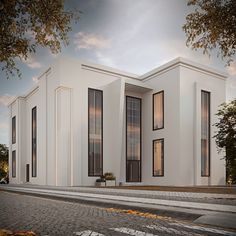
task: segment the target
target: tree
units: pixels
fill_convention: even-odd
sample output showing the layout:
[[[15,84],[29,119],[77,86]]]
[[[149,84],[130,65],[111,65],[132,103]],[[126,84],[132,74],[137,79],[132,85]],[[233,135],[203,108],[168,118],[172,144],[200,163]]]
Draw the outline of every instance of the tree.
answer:
[[[0,144],[0,179],[6,176],[8,172],[8,147],[4,144]]]
[[[203,53],[210,55],[210,51],[213,49],[218,48],[218,52],[217,56],[221,56],[222,58],[227,60],[228,66],[236,52],[236,0],[189,0],[188,3],[189,6],[195,6],[195,11],[187,15],[186,19],[186,23],[183,27],[187,37],[187,46],[191,46],[195,50],[199,49],[203,49]]]
[[[62,44],[68,45],[68,32],[72,29],[70,24],[72,20],[77,21],[80,12],[64,11],[64,0],[58,0],[0,0],[0,61],[2,69],[6,74],[7,78],[16,75],[20,76],[21,74],[16,64],[16,59],[25,60],[28,58],[31,53],[35,53],[37,47],[40,46],[49,48],[53,53],[57,53],[60,51]]]
[[[218,128],[217,134],[213,137],[216,139],[216,143],[219,149],[219,151],[223,149],[225,150],[226,170],[226,176],[227,180],[232,179],[233,183],[236,183],[236,99],[228,103],[226,103],[222,104],[216,115],[219,117],[219,122],[214,125]]]

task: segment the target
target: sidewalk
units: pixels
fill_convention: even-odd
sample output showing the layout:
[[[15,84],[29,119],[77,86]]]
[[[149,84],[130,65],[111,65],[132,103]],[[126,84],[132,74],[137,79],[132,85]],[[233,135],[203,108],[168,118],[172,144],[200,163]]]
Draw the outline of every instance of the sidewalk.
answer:
[[[74,200],[96,204],[96,205],[103,204],[107,204],[110,206],[116,205],[117,206],[139,208],[157,210],[161,210],[184,213],[197,215],[202,217],[197,219],[197,223],[208,223],[214,225],[214,222],[218,222],[215,225],[234,228],[236,227],[236,194],[230,194],[201,193],[189,192],[163,191],[136,190],[115,188],[76,187],[67,187],[41,186],[28,184],[20,185],[10,185],[1,185],[0,190],[12,191],[26,194],[70,200]]]

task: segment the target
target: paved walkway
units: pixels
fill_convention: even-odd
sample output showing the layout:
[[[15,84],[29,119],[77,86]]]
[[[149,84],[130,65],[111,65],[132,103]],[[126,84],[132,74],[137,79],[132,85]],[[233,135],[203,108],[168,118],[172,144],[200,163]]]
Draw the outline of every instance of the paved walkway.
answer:
[[[110,208],[104,207],[65,201],[59,201],[56,199],[51,199],[39,197],[35,197],[9,192],[0,191],[0,228],[12,230],[22,230],[33,231],[39,235],[44,236],[73,236],[77,235],[84,236],[123,236],[127,235],[142,236],[171,236],[175,235],[184,236],[199,236],[203,235],[214,236],[236,236],[236,231],[231,229],[230,225],[226,228],[208,226],[192,222],[191,219],[185,220],[162,216],[157,212],[153,214],[140,211],[125,210],[116,208]]]
[[[176,215],[180,214],[200,216],[204,216],[203,218],[199,218],[199,223],[207,224],[232,228],[236,228],[236,195],[224,194],[199,193],[185,192],[158,191],[138,190],[106,188],[82,187],[65,187],[43,186],[27,184],[21,185],[11,185],[0,185],[0,189],[10,191],[39,196],[62,199],[68,201],[78,201],[86,203],[90,203],[95,205],[104,204],[107,206],[120,206],[123,208],[140,208],[150,210],[155,210],[167,212],[175,212]]]

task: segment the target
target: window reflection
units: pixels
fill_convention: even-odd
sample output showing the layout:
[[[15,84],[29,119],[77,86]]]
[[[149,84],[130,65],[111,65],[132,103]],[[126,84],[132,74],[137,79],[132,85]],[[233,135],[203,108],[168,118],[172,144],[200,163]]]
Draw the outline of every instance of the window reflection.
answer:
[[[15,115],[12,119],[12,144],[15,144],[16,142],[16,117]]]
[[[153,128],[154,130],[164,128],[164,91],[162,91],[153,95]]]
[[[126,140],[127,170],[127,182],[140,182],[141,180],[140,171],[141,173],[140,159],[141,161],[141,99],[133,97],[128,97],[127,95],[126,100]]]
[[[32,110],[32,177],[36,177],[37,173],[37,109],[35,106]]]
[[[16,150],[12,151],[12,177],[15,178],[16,176],[16,151],[14,151]]]
[[[153,140],[153,176],[163,176],[164,174],[164,141],[163,139]]]
[[[204,176],[210,176],[210,93],[205,91],[201,91],[201,175]]]
[[[89,134],[89,147],[88,172],[89,176],[98,176],[102,175],[102,144],[103,146],[102,137],[102,100],[103,98],[102,91],[92,89],[88,89],[88,104],[89,128],[88,132]]]

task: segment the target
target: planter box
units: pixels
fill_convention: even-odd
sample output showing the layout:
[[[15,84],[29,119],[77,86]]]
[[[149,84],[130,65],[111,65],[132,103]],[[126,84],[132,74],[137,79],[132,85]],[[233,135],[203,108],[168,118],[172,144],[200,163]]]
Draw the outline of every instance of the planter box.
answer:
[[[106,185],[106,183],[104,182],[95,182],[95,186],[98,187],[105,187]]]
[[[116,181],[114,180],[106,180],[106,186],[116,186]]]

